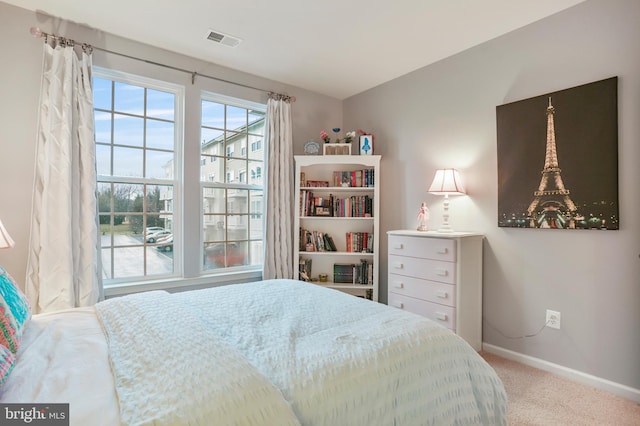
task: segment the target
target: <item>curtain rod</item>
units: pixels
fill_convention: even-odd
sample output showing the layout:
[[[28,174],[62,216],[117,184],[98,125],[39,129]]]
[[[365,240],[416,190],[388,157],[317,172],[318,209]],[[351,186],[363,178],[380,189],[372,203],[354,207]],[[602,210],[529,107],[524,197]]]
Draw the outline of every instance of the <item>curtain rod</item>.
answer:
[[[30,32],[34,37],[45,38],[45,43],[48,37],[71,46],[77,44],[82,45],[84,49],[97,50],[135,60],[189,74],[191,75],[191,81],[193,85],[197,76],[206,78],[246,88],[263,92],[274,98],[292,102],[296,101],[295,97],[239,83],[185,69],[129,55],[90,45],[86,43],[78,43],[74,40],[52,34],[47,33],[41,30],[37,27],[31,27]]]

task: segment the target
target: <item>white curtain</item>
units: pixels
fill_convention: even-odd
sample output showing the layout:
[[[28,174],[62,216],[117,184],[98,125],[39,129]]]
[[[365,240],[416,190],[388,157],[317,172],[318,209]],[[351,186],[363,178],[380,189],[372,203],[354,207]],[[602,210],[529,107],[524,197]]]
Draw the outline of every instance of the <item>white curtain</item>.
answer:
[[[65,46],[64,40],[53,47],[45,41],[44,47],[38,128],[36,146],[36,159],[30,242],[26,282],[26,294],[35,312],[39,313],[95,304],[101,293],[98,264],[96,206],[96,181],[93,103],[91,84],[91,53],[83,50],[77,54],[72,46]]]
[[[290,98],[282,95],[271,94],[268,101],[266,130],[267,162],[265,178],[267,183],[266,188],[265,240],[263,270],[263,279],[286,278],[293,278],[292,245],[292,222],[293,206],[291,193],[293,166],[291,111]]]

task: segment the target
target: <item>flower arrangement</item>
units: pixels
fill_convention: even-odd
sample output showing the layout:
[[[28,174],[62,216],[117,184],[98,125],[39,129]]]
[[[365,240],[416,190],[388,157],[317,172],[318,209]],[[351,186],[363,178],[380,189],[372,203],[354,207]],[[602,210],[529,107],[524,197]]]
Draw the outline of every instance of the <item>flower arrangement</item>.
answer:
[[[333,128],[332,131],[336,134],[336,138],[334,143],[351,143],[356,136],[357,132],[354,131],[346,132],[344,139],[339,139],[338,135],[341,129],[339,128]],[[326,131],[322,130],[320,133],[320,138],[326,143],[331,143],[331,138]],[[366,134],[368,133],[358,133],[359,134]],[[361,129],[357,131],[362,132]]]
[[[345,134],[344,143],[351,143],[353,139],[356,135],[356,131],[350,131]]]

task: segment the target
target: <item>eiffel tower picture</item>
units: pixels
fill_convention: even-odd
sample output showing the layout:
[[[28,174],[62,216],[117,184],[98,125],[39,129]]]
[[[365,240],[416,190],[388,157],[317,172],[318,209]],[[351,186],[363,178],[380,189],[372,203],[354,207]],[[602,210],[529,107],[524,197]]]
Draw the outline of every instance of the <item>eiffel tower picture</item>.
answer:
[[[572,230],[618,230],[620,222],[618,196],[618,91],[617,76],[496,106],[498,200],[497,223],[500,228],[513,228]],[[544,110],[546,122],[542,116]]]
[[[550,96],[546,112],[547,116],[547,129],[545,161],[539,186],[534,193],[534,198],[527,210],[529,221],[529,228],[575,228],[575,222],[577,214],[577,208],[570,196],[570,191],[564,186],[559,165],[556,144],[554,118],[555,110]]]

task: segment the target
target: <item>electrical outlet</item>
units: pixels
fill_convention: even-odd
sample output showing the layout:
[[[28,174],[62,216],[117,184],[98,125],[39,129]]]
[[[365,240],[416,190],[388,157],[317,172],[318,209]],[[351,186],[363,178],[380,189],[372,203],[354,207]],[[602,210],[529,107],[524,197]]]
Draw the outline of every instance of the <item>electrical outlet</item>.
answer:
[[[552,328],[556,329],[560,329],[561,321],[561,313],[557,311],[547,310],[546,313],[546,326]]]

